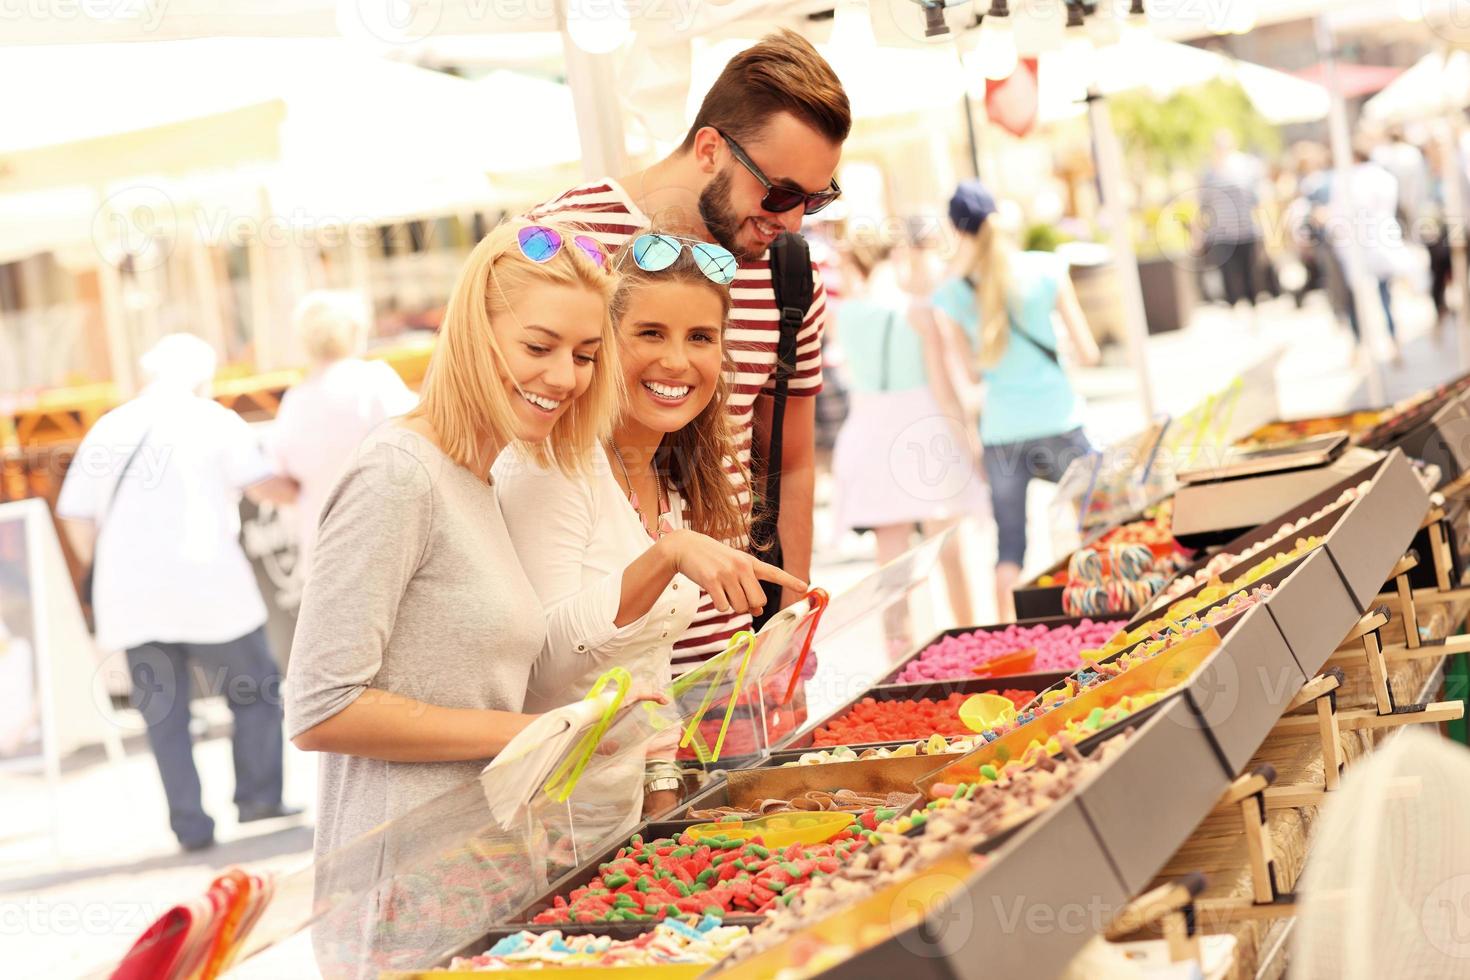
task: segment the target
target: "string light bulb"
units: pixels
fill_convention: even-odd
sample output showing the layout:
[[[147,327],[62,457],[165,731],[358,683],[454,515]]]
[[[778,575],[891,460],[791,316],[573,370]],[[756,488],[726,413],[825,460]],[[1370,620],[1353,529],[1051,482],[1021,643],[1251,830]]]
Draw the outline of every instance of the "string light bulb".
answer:
[[[949,33],[949,28],[945,20],[944,15],[947,0],[921,0],[925,14],[925,37],[930,38],[944,35]]]
[[[1235,0],[1232,9],[1229,26],[1229,33],[1241,35],[1248,33],[1255,27],[1257,18],[1257,10],[1255,0]]]
[[[590,10],[581,4],[569,6],[566,13],[566,28],[568,35],[577,47],[590,54],[608,54],[621,48],[633,35],[630,14],[625,0],[614,0],[604,9]]]

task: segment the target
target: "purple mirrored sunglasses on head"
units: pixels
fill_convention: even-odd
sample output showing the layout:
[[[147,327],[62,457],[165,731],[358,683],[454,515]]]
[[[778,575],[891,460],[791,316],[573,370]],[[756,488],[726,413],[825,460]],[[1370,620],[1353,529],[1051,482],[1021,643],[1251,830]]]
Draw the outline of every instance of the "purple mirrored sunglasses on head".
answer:
[[[528,259],[537,263],[548,262],[559,253],[565,244],[563,235],[555,229],[542,225],[530,225],[520,229],[517,236],[521,253]],[[580,234],[572,236],[572,244],[601,269],[607,269],[608,255],[604,247],[590,236]]]

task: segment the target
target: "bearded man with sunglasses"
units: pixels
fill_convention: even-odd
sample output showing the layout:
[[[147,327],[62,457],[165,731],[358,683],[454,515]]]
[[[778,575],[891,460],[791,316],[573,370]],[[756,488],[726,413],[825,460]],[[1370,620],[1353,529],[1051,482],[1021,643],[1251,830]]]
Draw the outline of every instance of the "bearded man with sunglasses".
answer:
[[[742,471],[749,471],[753,439],[768,446],[780,316],[776,304],[768,249],[779,233],[799,231],[803,215],[821,210],[841,193],[834,176],[852,123],[848,99],[832,68],[803,37],[782,30],[735,56],[714,83],[679,149],[651,167],[624,177],[599,179],[579,186],[530,212],[532,219],[579,223],[610,249],[619,249],[641,230],[656,223],[723,246],[735,255],[739,267],[731,284],[732,310],[727,331],[729,402],[740,466],[729,465],[733,491],[748,512],[752,494]],[[814,502],[815,398],[822,385],[820,348],[827,302],[819,273],[813,266],[814,295],[797,337],[797,362],[788,382],[790,399],[785,408],[781,457],[768,465],[780,468],[779,534],[785,571],[809,582]],[[695,620],[674,651],[673,672],[682,673],[724,650],[731,635],[750,626],[750,610],[717,611],[705,595]],[[650,467],[652,460],[628,458],[628,467]],[[783,607],[803,597],[783,594]]]

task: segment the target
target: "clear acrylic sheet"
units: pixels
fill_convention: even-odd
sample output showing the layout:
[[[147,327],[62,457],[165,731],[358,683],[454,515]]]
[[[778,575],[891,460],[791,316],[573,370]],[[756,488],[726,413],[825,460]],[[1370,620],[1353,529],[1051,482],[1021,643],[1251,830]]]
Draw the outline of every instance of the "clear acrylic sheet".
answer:
[[[414,970],[434,966],[453,953],[470,950],[489,929],[507,922],[563,875],[629,832],[640,818],[645,760],[651,756],[673,758],[680,738],[703,712],[690,744],[699,745],[699,733],[717,730],[733,703],[755,741],[742,764],[757,762],[766,752],[757,690],[763,677],[786,662],[783,644],[771,642],[764,657],[743,665],[746,645],[737,645],[673,685],[669,705],[629,701],[616,713],[567,794],[548,792],[544,775],[570,772],[581,735],[596,728],[601,712],[579,711],[581,724],[553,758],[538,758],[532,753],[505,765],[487,767],[481,776],[388,823],[307,868],[278,879],[276,896],[244,949],[242,970],[256,975],[271,962],[271,948],[290,940],[300,964],[303,927],[309,932],[310,955],[324,977],[375,977],[380,970]]]
[[[1159,493],[1158,479],[1162,474],[1172,479],[1172,469],[1159,465],[1162,448],[1172,427],[1168,416],[1159,416],[1144,430],[1072,462],[1058,483],[1049,514],[1053,562],[1075,550],[1097,531],[1130,518],[1156,499]]]
[[[812,652],[796,694],[787,706],[786,731],[774,746],[806,731],[895,670],[900,663],[940,628],[934,617],[935,597],[944,592],[935,571],[947,549],[957,548],[971,518],[923,542],[831,599],[816,629]]]
[[[540,783],[528,783],[528,769],[516,765],[488,768],[478,777],[387,823],[309,867],[277,879],[276,895],[243,950],[242,973],[258,975],[272,963],[272,947],[291,940],[291,968],[298,971],[303,954],[300,933],[306,927],[311,957],[323,977],[368,978],[385,969],[408,970],[430,967],[509,919],[607,839],[627,832],[638,820],[643,785],[643,762],[652,744],[668,741],[680,721],[671,707],[629,703],[617,713],[566,799],[547,794]],[[578,735],[594,727],[602,713],[585,711]],[[577,750],[575,738],[566,750],[538,773],[554,768]],[[520,804],[507,810],[505,800]]]
[[[375,978],[381,969],[414,969],[437,962],[447,952],[480,936],[489,925],[507,918],[546,887],[555,872],[551,829],[529,809],[509,829],[497,825],[489,816],[484,791],[479,782],[469,782],[390,822],[309,867],[280,879],[276,896],[246,950],[246,955],[291,938],[306,926],[307,946],[293,938],[291,968],[298,973],[307,954],[323,978]],[[261,951],[259,964],[247,959],[241,967],[253,971],[271,963],[272,950]]]

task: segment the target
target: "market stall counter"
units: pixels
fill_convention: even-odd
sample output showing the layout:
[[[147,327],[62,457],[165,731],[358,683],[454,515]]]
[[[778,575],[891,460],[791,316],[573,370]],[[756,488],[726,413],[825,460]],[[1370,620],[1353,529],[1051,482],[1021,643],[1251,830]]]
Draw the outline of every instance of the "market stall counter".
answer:
[[[331,976],[441,977],[484,970],[623,967],[640,976],[830,976],[994,977],[1054,975],[1172,860],[1244,768],[1270,750],[1282,716],[1371,606],[1430,509],[1429,496],[1402,452],[1392,451],[1309,500],[1282,501],[1276,518],[1226,544],[1223,560],[1200,559],[1188,587],[1150,604],[1110,635],[1083,618],[950,630],[903,652],[877,640],[885,613],[927,584],[938,546],[925,545],[831,601],[819,623],[812,600],[737,644],[679,689],[670,707],[628,706],[610,689],[570,711],[564,730],[487,768],[482,778],[363,838],[295,878],[296,907],[274,907],[242,950],[248,956],[308,925],[318,964]],[[649,821],[636,818],[639,787],[628,779],[651,746],[677,742],[710,765],[711,777],[676,808]],[[1021,675],[1000,673],[1029,643],[1078,657],[1075,671]],[[964,703],[985,693],[1009,694],[978,727]],[[810,660],[842,638],[868,641],[857,656]],[[743,719],[751,735],[732,758],[731,730]],[[788,712],[798,688],[808,709],[798,723]]]

